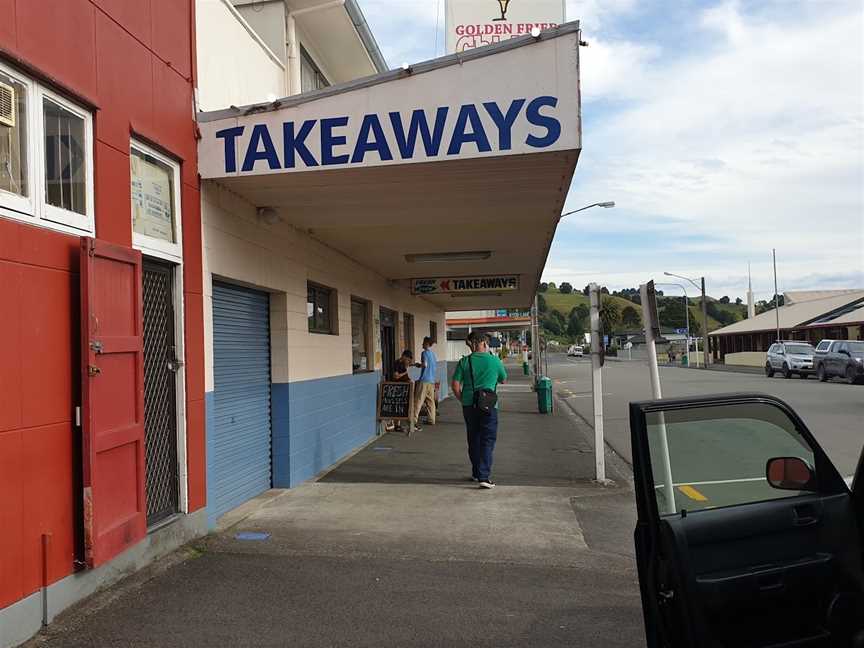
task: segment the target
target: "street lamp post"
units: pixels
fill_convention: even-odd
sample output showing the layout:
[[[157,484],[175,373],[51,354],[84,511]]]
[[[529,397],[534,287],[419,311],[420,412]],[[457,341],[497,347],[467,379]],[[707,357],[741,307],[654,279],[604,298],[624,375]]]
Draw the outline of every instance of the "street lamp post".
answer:
[[[688,277],[683,276],[667,272],[664,272],[664,275],[674,277],[688,281],[701,292],[703,324],[703,342],[704,366],[707,370],[709,359],[709,353],[707,311],[707,305],[705,285],[705,278],[701,276],[701,285],[697,284],[695,280]]]
[[[684,293],[685,307],[685,324],[687,339],[687,352],[688,366],[691,366],[690,343],[689,316],[689,298],[686,292],[686,288],[682,284],[676,283],[658,283],[654,285],[675,286],[680,287]],[[697,347],[697,353],[698,351],[698,345]]]
[[[559,216],[559,219],[572,214],[595,207],[607,208],[611,208],[615,207],[615,201],[602,201],[604,202],[599,202],[588,205],[581,208],[564,213]]]

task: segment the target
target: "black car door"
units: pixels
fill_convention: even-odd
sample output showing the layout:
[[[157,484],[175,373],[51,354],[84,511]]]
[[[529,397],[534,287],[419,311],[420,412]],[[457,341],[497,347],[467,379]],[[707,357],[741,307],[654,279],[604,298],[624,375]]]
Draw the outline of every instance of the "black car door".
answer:
[[[858,492],[854,496],[799,417],[783,401],[767,395],[746,394],[639,402],[630,404],[631,442],[638,515],[635,542],[648,644],[651,648],[748,648],[814,646],[864,646],[864,580],[861,530],[864,526],[864,507],[859,496],[864,454],[858,468]]]

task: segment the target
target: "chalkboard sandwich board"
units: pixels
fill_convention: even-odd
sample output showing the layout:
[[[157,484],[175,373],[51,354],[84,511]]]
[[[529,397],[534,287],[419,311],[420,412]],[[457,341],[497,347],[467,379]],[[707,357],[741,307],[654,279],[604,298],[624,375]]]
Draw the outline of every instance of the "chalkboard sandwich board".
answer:
[[[382,382],[380,386],[377,419],[403,420],[410,420],[413,406],[413,382]]]

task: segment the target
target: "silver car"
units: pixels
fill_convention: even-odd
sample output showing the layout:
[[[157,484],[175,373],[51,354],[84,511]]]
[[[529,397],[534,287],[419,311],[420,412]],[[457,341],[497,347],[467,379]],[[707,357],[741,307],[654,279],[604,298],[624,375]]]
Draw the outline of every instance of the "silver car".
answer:
[[[815,350],[809,343],[797,341],[786,341],[773,343],[767,353],[765,369],[766,376],[773,377],[775,372],[780,372],[786,378],[790,378],[794,373],[805,379],[814,372],[814,365],[813,361]]]

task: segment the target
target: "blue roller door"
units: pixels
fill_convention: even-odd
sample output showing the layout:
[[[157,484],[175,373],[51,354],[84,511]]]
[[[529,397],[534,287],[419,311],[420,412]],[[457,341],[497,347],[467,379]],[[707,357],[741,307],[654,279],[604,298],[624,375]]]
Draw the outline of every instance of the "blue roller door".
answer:
[[[271,404],[269,298],[266,293],[214,282],[213,289],[214,390],[213,437],[209,446],[212,456],[208,458],[208,517],[212,520],[271,487]]]

